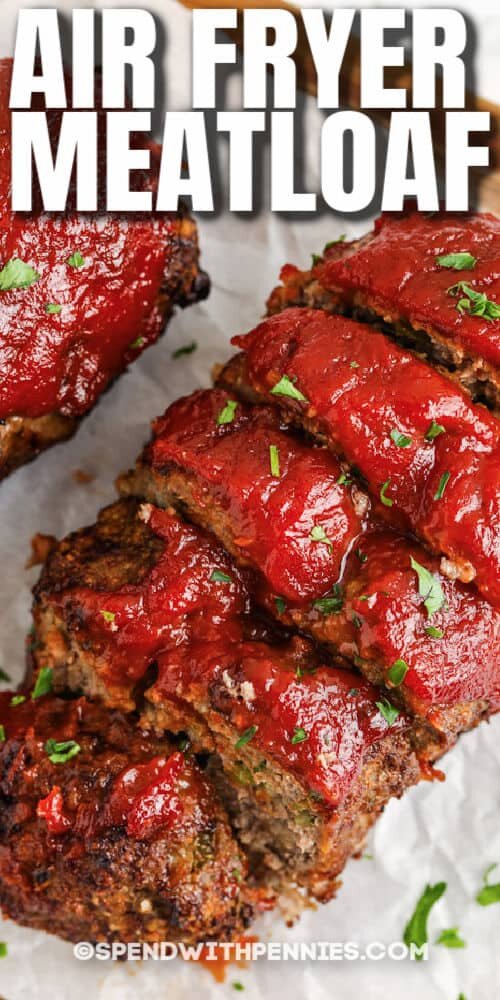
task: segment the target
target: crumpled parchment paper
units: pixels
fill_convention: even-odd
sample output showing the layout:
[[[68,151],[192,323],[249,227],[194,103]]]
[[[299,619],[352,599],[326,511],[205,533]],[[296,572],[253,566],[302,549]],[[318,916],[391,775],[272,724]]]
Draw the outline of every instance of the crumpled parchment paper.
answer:
[[[285,996],[290,1000],[360,1000],[456,1000],[460,992],[469,1000],[493,1000],[500,995],[500,905],[482,908],[473,900],[487,865],[500,859],[500,718],[465,736],[443,763],[447,782],[424,783],[389,805],[370,837],[366,858],[348,863],[340,896],[327,906],[307,911],[293,929],[287,929],[278,916],[271,915],[256,926],[260,939],[380,943],[397,942],[426,882],[446,881],[449,889],[430,915],[430,942],[434,942],[442,929],[458,926],[468,946],[461,951],[432,946],[428,962],[358,960],[309,963],[261,961],[246,969],[229,967],[224,985],[217,984],[207,970],[180,962],[119,963],[75,960],[71,946],[47,935],[23,929],[8,921],[0,925],[0,939],[8,943],[8,956],[0,960],[0,997],[9,1000],[190,1000],[194,996],[220,998],[235,995],[234,982],[241,983],[249,1000]],[[264,301],[286,259],[301,264],[335,235],[360,233],[368,229],[369,219],[354,222],[327,214],[314,219],[285,219],[266,213],[247,218],[225,214],[199,219],[204,263],[213,279],[209,300],[176,316],[165,337],[139,360],[102,400],[71,442],[58,446],[2,484],[0,491],[0,665],[17,680],[23,673],[23,638],[30,625],[30,591],[39,571],[25,569],[32,535],[38,531],[60,535],[94,521],[97,509],[114,499],[113,480],[118,472],[131,464],[149,432],[149,421],[174,398],[208,382],[212,364],[229,356],[229,336],[252,326],[263,311]],[[168,105],[172,110],[190,107],[190,15],[172,0],[149,0],[148,5],[166,24]],[[482,95],[498,101],[499,6],[462,0],[477,24],[477,86]],[[320,116],[308,98],[304,111],[307,168],[312,182],[317,174]],[[5,0],[0,3],[0,55],[12,54],[17,3]],[[195,339],[200,344],[196,353],[173,362],[172,350]],[[236,77],[229,80],[228,103],[238,101],[239,84]],[[73,477],[76,469],[95,477],[89,484],[78,484]],[[59,1],[59,8],[69,12],[73,4]]]

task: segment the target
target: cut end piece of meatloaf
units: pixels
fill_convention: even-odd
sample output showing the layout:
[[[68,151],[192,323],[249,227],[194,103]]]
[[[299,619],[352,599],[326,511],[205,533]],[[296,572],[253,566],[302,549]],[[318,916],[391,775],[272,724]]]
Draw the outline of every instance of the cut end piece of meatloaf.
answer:
[[[232,835],[227,816],[210,780],[199,770],[192,756],[183,754],[174,742],[153,735],[117,712],[107,710],[81,698],[71,701],[45,695],[33,700],[26,690],[24,702],[5,691],[0,696],[0,721],[6,737],[0,745],[0,904],[5,915],[28,927],[53,933],[69,941],[177,941],[190,942],[231,938],[241,933],[251,918],[253,893],[245,888],[246,862]]]
[[[155,424],[153,437],[133,471],[119,479],[119,489],[163,507],[173,504],[217,537],[247,575],[247,584],[254,598],[282,623],[314,637],[361,671],[368,680],[384,687],[390,700],[405,707],[423,727],[430,727],[440,749],[453,743],[459,733],[498,709],[500,702],[499,613],[472,588],[442,576],[438,561],[411,539],[381,528],[366,511],[360,517],[358,499],[335,459],[326,449],[307,447],[283,429],[269,411],[238,404],[230,423],[217,423],[217,415],[226,410],[232,397],[221,390],[198,392],[173,405]],[[269,450],[275,446],[279,458],[280,476],[274,476]],[[303,462],[304,451],[315,457],[306,477]],[[436,747],[426,741],[426,752],[437,756]]]
[[[35,592],[35,631],[31,645],[35,672],[51,669],[55,689],[90,692],[110,705],[123,704],[141,709],[145,726],[186,735],[195,751],[209,754],[209,770],[231,815],[231,820],[250,859],[254,882],[283,890],[294,884],[321,900],[335,893],[340,872],[350,854],[360,851],[366,831],[391,796],[397,795],[420,777],[420,760],[438,753],[432,732],[421,727],[417,750],[412,723],[360,677],[319,656],[311,642],[292,638],[250,609],[242,576],[216,542],[170,513],[130,499],[120,501],[103,511],[97,525],[71,536],[52,551]]]
[[[197,226],[184,207],[174,214],[82,214],[69,209],[66,213],[10,212],[11,121],[9,101],[12,60],[0,60],[0,444],[0,479],[54,443],[69,437],[106,389],[146,347],[156,342],[176,306],[185,306],[208,295],[209,279],[200,269]],[[150,143],[151,177],[135,172],[138,188],[154,187],[159,165],[158,147]],[[49,131],[57,133],[60,111],[48,111]],[[99,171],[105,173],[105,142],[99,144]]]
[[[268,301],[268,312],[274,313],[292,305],[314,307],[348,314],[381,326],[387,332],[440,365],[478,400],[498,410],[500,402],[500,220],[489,214],[422,213],[410,210],[402,215],[384,214],[377,220],[373,231],[359,240],[329,242],[320,256],[315,255],[312,269],[302,271],[288,264],[281,272],[282,285],[274,289]],[[494,305],[487,307],[485,298]]]

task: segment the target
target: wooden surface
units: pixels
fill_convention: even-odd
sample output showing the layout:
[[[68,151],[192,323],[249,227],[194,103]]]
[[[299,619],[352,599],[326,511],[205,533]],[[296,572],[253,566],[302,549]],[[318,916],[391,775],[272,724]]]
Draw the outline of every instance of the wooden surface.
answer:
[[[466,110],[489,111],[492,117],[492,132],[490,142],[490,167],[486,170],[472,170],[474,199],[480,208],[500,215],[500,107],[468,92],[466,98]],[[298,44],[294,58],[296,63],[298,87],[316,97],[317,89],[316,74],[299,9],[279,0],[248,0],[244,3],[227,0],[179,0],[188,9],[232,7],[245,8],[268,8],[273,7],[288,10],[297,18],[298,34]],[[358,38],[350,37],[340,73],[340,96],[342,106],[358,110],[360,99],[360,63]],[[438,166],[443,166],[445,155],[445,140],[444,111],[432,109],[431,116],[434,144]],[[391,87],[407,88],[411,95],[411,72],[403,68],[387,68],[386,73],[386,86]],[[364,108],[364,112],[368,114],[377,122],[388,126],[390,113],[384,110],[372,110]],[[241,47],[243,38],[242,21],[240,17],[236,30],[225,29],[227,34]]]

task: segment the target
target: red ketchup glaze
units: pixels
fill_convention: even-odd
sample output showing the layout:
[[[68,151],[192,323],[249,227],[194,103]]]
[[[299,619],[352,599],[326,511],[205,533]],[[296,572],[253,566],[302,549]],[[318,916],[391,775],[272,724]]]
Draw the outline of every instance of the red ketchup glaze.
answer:
[[[465,575],[471,564],[475,568],[477,585],[492,602],[500,604],[500,441],[498,421],[481,406],[473,405],[462,391],[432,368],[366,326],[339,316],[329,316],[318,310],[290,309],[261,323],[252,333],[232,340],[246,352],[246,369],[250,384],[290,414],[301,413],[313,421],[335,451],[341,452],[364,476],[378,513],[400,528],[417,533],[435,552],[440,552],[465,565]],[[284,374],[297,379],[296,385],[309,402],[298,402],[269,393]],[[425,440],[432,421],[446,429],[431,441]],[[392,430],[412,440],[400,448],[391,438]],[[392,506],[382,504],[381,489],[388,480],[384,493]],[[436,499],[445,476],[444,495]]]
[[[328,590],[340,577],[344,556],[362,528],[362,522],[355,510],[350,492],[336,482],[342,472],[337,461],[325,449],[303,445],[284,432],[274,411],[253,409],[239,403],[230,423],[218,424],[217,419],[231,397],[223,390],[205,390],[174,403],[154,425],[154,438],[149,454],[153,467],[160,469],[171,462],[196,475],[196,497],[201,506],[210,502],[210,496],[228,514],[235,543],[246,561],[262,573],[269,588],[276,594],[297,603],[305,602],[318,592]],[[279,477],[272,474],[270,446],[277,448]],[[324,533],[326,539],[315,540],[311,534],[315,529]]]
[[[195,704],[209,700],[211,689],[223,685],[230,695],[224,702],[224,713],[242,735],[252,726],[257,727],[250,743],[278,761],[333,807],[342,803],[362,767],[367,750],[388,734],[403,731],[410,723],[402,713],[390,727],[375,703],[381,694],[358,675],[346,670],[323,666],[316,667],[317,662],[312,645],[298,639],[277,648],[257,642],[228,645],[223,641],[214,647],[196,644],[179,659],[160,661],[156,695],[166,694],[178,698],[186,698]],[[308,673],[303,663],[308,651],[312,672]],[[306,735],[299,743],[297,735],[302,736],[302,729]]]
[[[347,249],[340,259],[328,260],[314,269],[314,274],[325,288],[337,291],[360,291],[371,298],[375,310],[396,319],[400,316],[417,327],[432,326],[442,336],[496,366],[500,365],[500,319],[487,321],[480,316],[461,315],[456,306],[459,299],[446,293],[457,281],[464,281],[475,290],[486,293],[487,297],[500,304],[500,220],[489,214],[474,214],[462,215],[410,212],[402,216],[384,215],[376,221],[374,234],[358,248]],[[468,252],[478,260],[472,270],[455,271],[439,266],[436,260],[439,256],[459,252]]]
[[[142,840],[148,838],[159,828],[170,827],[180,820],[183,810],[182,803],[176,791],[177,783],[184,768],[184,755],[180,752],[175,752],[168,759],[157,757],[143,764],[138,764],[126,769],[115,779],[108,803],[109,814],[113,824],[126,825],[127,833],[136,839]]]
[[[57,411],[69,416],[80,416],[90,408],[107,385],[142,349],[155,341],[163,328],[163,310],[157,302],[179,222],[166,216],[130,217],[73,214],[59,215],[9,213],[11,144],[9,102],[12,60],[2,60],[0,64],[0,268],[14,257],[33,267],[41,277],[30,287],[0,292],[0,419],[13,415],[34,417]],[[77,251],[85,258],[83,267],[69,267],[67,259]],[[47,314],[46,307],[50,302],[63,306],[59,314]]]
[[[72,822],[64,812],[64,805],[63,798],[60,787],[54,786],[46,798],[39,800],[37,807],[37,816],[45,821],[48,832],[55,835],[67,832],[72,827]]]
[[[221,549],[194,527],[185,524],[172,514],[144,505],[144,515],[151,530],[165,541],[165,549],[155,565],[142,582],[136,585],[127,585],[115,591],[96,591],[89,588],[75,588],[61,597],[55,594],[51,599],[69,610],[77,607],[86,631],[97,645],[105,663],[105,674],[112,683],[127,685],[141,678],[159,651],[171,649],[188,641],[193,634],[210,641],[224,629],[230,634],[235,627],[235,619],[246,607],[248,598],[240,574]],[[230,577],[230,581],[213,579],[214,572]]]

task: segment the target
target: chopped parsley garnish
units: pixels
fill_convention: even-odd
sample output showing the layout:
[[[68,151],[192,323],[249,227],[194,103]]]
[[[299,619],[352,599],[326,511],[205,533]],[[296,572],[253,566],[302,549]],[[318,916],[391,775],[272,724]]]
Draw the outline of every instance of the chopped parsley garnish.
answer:
[[[275,603],[277,612],[281,615],[285,613],[286,609],[286,604],[285,600],[281,597],[275,597]]]
[[[308,739],[308,733],[301,727],[294,727],[294,733],[291,739],[291,743],[295,745],[305,741]]]
[[[40,275],[34,268],[17,258],[11,258],[0,271],[0,291],[9,291],[15,289],[19,289],[28,288],[39,280]]]
[[[58,303],[51,302],[46,304],[45,308],[45,312],[49,315],[59,315],[62,311],[62,305]]]
[[[253,725],[245,730],[236,742],[234,748],[239,749],[248,744],[255,735],[258,729],[257,725]]]
[[[360,562],[363,564],[367,562],[368,558],[367,554],[362,551],[359,547],[356,551],[356,554]]]
[[[276,478],[280,478],[280,464],[278,447],[272,443],[269,447],[270,467],[271,471],[271,475]]]
[[[419,591],[420,596],[425,599],[423,602],[428,614],[429,618],[443,607],[445,599],[441,584],[438,578],[425,567],[421,565],[411,556],[410,561],[412,569],[416,572],[418,577]]]
[[[319,525],[314,525],[311,530],[310,534],[310,538],[313,542],[320,543],[325,543],[331,550],[333,547],[333,543],[328,537],[323,527]]]
[[[483,886],[476,895],[476,902],[483,906],[488,906],[498,902],[500,902],[500,883],[492,884],[488,881],[490,873],[497,867],[497,863],[492,863],[487,869],[483,877]]]
[[[393,507],[393,500],[386,496],[386,491],[389,486],[391,482],[390,478],[386,480],[380,489],[380,499],[383,505],[389,507]]]
[[[362,619],[357,615],[353,612],[352,618],[352,622],[356,628],[360,629],[362,627],[363,623]]]
[[[183,356],[190,355],[197,349],[198,345],[196,341],[193,341],[188,344],[180,347],[173,351],[171,356],[174,360],[178,359]]]
[[[432,420],[430,425],[425,434],[425,441],[431,441],[438,437],[441,434],[446,432],[444,427],[438,423]]]
[[[437,490],[434,496],[434,500],[440,500],[443,496],[451,474],[448,470],[441,476]]]
[[[26,696],[22,695],[16,695],[11,698],[10,704],[12,707],[16,707],[16,706],[21,704],[26,701]]]
[[[337,482],[338,485],[344,485],[346,486],[351,485],[352,481],[351,477],[347,474],[343,472],[339,475],[339,476],[336,482]]]
[[[219,570],[214,570],[211,575],[210,580],[211,582],[230,583],[232,582],[232,578],[224,572]]]
[[[113,612],[105,610],[101,610],[100,612],[104,620],[108,623],[114,623],[116,615]]]
[[[428,942],[427,922],[431,909],[435,904],[443,895],[448,885],[444,882],[439,882],[433,886],[427,885],[423,893],[417,903],[414,911],[404,930],[403,937],[404,942],[408,947],[414,945],[420,948]],[[423,955],[416,955],[415,957],[420,960]]]
[[[3,724],[0,724],[0,742],[5,742],[6,738],[5,728]]]
[[[75,268],[81,268],[85,263],[85,259],[79,251],[76,251],[68,257],[67,263],[70,267]]]
[[[359,692],[360,693],[358,688],[351,688],[348,693],[348,696],[352,697],[356,697],[359,696]]]
[[[472,270],[478,259],[468,252],[460,252],[458,253],[452,253],[436,257],[436,262],[440,267],[457,270]]]
[[[360,367],[359,363],[357,361],[353,360],[350,363],[350,368],[352,369],[356,369]]]
[[[430,638],[435,639],[439,639],[443,638],[444,634],[444,630],[433,626],[429,626],[425,628],[425,632]]]
[[[43,667],[39,672],[31,697],[34,700],[49,693],[52,689],[52,678],[53,672],[51,667]]]
[[[290,379],[287,375],[283,375],[276,385],[271,390],[271,394],[285,396],[303,402],[308,402],[308,401],[301,391],[296,388],[295,383],[296,379]]]
[[[9,682],[11,681],[11,677],[4,670],[0,668],[0,681],[4,681]]]
[[[465,282],[459,282],[447,289],[447,294],[455,297],[462,296],[458,300],[456,308],[460,314],[467,313],[472,316],[480,317],[489,321],[493,321],[500,318],[500,304],[492,300],[488,299],[485,293],[478,292]]]
[[[339,243],[340,243],[344,242],[346,238],[346,234],[341,234],[337,239],[330,241],[325,244],[323,252],[325,252],[332,247]]]
[[[0,958],[3,958],[7,956],[8,952],[8,950],[7,943],[3,942],[0,942]]]
[[[443,929],[436,940],[436,943],[452,949],[461,949],[466,947],[466,943],[460,936],[458,928],[454,927],[455,928]]]
[[[312,255],[311,253],[312,264],[313,268],[315,266],[322,261],[322,256],[315,253],[313,253]]]
[[[400,686],[404,680],[409,669],[408,664],[402,659],[397,659],[388,671],[388,679],[393,686]]]
[[[236,981],[232,983],[232,985],[233,989],[237,991],[242,991],[244,990],[244,986],[241,982],[237,981]]]
[[[317,609],[324,615],[335,613],[339,613],[342,609],[344,604],[344,599],[342,589],[339,584],[335,584],[331,594],[313,601],[313,608]]]
[[[404,434],[397,429],[392,429],[390,432],[390,437],[393,442],[397,447],[401,448],[405,448],[410,446],[412,442],[412,438]]]
[[[235,400],[227,400],[226,405],[222,408],[217,417],[217,425],[223,425],[231,423],[234,420],[235,414],[238,404]]]
[[[133,350],[140,349],[144,344],[144,339],[142,336],[138,336],[136,339],[129,344],[129,349]]]
[[[51,762],[55,764],[65,763],[74,757],[80,752],[81,748],[79,744],[73,740],[61,741],[59,742],[51,738],[45,743],[45,749]]]
[[[375,703],[377,707],[388,724],[388,725],[392,725],[398,717],[401,711],[396,707],[386,698],[383,698]]]

